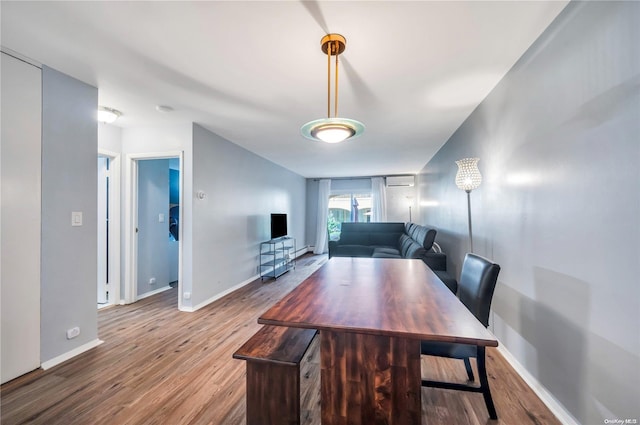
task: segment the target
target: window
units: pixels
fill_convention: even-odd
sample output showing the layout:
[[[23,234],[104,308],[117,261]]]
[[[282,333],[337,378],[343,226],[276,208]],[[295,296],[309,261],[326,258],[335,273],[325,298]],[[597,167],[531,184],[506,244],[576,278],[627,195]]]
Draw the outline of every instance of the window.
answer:
[[[342,222],[371,222],[371,208],[372,204],[371,197],[371,193],[348,193],[342,194],[331,195],[329,200],[328,228],[330,240],[335,240],[339,238]]]

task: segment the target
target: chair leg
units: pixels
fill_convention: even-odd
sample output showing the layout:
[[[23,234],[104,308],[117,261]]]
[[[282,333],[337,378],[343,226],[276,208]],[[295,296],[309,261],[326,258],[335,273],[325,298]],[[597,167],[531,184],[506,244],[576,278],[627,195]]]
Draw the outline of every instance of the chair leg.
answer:
[[[491,419],[497,419],[497,414],[492,398],[490,391],[489,384],[486,371],[485,354],[485,346],[477,346],[477,361],[480,384],[480,386],[487,408],[489,415]]]
[[[470,360],[469,358],[463,358],[464,362],[469,381],[474,381],[474,376],[473,371],[471,367]]]

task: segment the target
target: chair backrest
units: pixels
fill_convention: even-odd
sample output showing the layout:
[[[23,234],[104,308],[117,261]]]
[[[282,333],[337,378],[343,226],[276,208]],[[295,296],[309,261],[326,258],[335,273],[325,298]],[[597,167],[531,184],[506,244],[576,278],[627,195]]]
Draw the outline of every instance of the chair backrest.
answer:
[[[498,276],[500,270],[500,266],[480,256],[474,254],[468,253],[465,257],[462,268],[458,289],[458,296],[461,301],[476,317],[487,328],[489,315],[492,299]]]

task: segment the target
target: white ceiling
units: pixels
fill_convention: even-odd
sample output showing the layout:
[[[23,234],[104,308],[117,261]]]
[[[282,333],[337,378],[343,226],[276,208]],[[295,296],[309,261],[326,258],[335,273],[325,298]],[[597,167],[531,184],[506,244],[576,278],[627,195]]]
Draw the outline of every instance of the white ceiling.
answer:
[[[99,88],[99,103],[124,112],[116,124],[124,128],[194,122],[247,149],[308,178],[416,173],[420,170],[565,6],[568,1],[408,1],[310,1],[88,2],[1,2],[1,45]],[[339,115],[361,121],[367,126],[363,137],[334,146],[307,140],[299,134],[302,123],[326,116],[326,56],[320,51],[320,39],[328,32],[339,32],[347,38],[347,50],[341,55]],[[175,112],[162,113],[155,110],[155,105],[171,105]]]

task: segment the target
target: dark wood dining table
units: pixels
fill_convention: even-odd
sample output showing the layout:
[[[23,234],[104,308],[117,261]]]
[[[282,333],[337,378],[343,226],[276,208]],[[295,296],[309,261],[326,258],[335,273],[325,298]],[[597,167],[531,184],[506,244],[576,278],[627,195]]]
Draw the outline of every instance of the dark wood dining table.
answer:
[[[320,330],[321,372],[321,417],[323,425],[370,425],[374,424],[403,425],[421,424],[421,377],[420,340],[466,343],[484,346],[498,346],[496,339],[421,260],[374,258],[338,258],[334,257],[305,280],[290,293],[259,317],[258,323]]]

